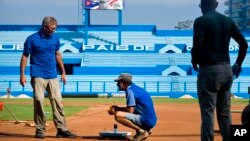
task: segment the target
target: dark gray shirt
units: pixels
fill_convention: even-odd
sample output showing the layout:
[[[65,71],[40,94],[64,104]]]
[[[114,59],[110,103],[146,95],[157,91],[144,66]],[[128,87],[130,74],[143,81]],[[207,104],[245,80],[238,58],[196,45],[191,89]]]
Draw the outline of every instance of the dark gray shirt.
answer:
[[[222,62],[226,62],[230,63],[229,50],[229,44],[231,37],[238,43],[240,47],[239,51],[239,55],[236,62],[240,65],[241,65],[245,57],[247,48],[248,46],[246,41],[244,37],[239,30],[233,21],[229,18],[215,11],[210,11],[202,16],[197,18],[194,23],[193,33],[194,31],[193,40],[193,47],[191,51],[192,59],[192,63],[195,64],[203,65],[210,64],[214,64]]]

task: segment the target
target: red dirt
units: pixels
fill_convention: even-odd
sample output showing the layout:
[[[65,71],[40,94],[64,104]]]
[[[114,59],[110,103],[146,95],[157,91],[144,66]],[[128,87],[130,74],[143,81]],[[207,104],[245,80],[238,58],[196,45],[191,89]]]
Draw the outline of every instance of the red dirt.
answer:
[[[152,129],[152,133],[147,139],[147,141],[200,141],[200,114],[198,104],[179,104],[168,103],[164,104],[156,104],[155,106],[158,117],[158,121],[156,127]],[[109,130],[113,130],[113,126],[115,122],[113,117],[107,114],[107,110],[110,105],[102,104],[91,104],[90,103],[91,107],[84,111],[78,113],[71,117],[67,118],[67,123],[69,130],[77,134],[79,137],[72,139],[59,139],[62,140],[84,140],[88,141],[99,140],[112,140],[99,137],[99,131]],[[34,138],[35,128],[33,127],[26,126],[25,123],[16,124],[12,122],[5,122],[3,120],[0,124],[0,141],[10,141],[23,140],[27,141],[40,140]],[[52,121],[48,121],[49,125],[46,129],[46,136],[44,141],[60,140],[55,138],[56,130],[54,125]],[[241,124],[240,118],[242,114],[238,113],[232,113],[233,120],[233,124]],[[118,124],[118,131],[122,131],[131,132],[134,134],[133,130]],[[245,107],[241,105],[233,105],[231,110],[241,110]],[[222,141],[220,134],[215,133],[215,141]],[[216,121],[215,128],[218,131],[218,126]]]

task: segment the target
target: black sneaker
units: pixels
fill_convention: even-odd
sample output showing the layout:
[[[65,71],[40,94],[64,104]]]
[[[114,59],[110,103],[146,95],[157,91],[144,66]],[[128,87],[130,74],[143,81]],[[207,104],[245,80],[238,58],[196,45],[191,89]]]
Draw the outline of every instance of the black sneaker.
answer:
[[[56,135],[56,138],[74,138],[78,135],[72,133],[69,131],[58,131]]]
[[[37,132],[36,131],[35,138],[44,139],[45,137],[43,133]]]

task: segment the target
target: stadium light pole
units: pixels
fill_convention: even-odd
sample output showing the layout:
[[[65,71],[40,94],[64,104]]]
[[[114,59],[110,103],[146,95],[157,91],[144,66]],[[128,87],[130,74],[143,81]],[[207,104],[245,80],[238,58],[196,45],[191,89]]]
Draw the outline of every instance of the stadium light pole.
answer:
[[[85,37],[84,40],[84,45],[87,45],[88,43],[88,30],[89,22],[90,14],[90,10],[89,9],[85,9],[85,13],[84,11],[85,17],[84,15],[85,19],[84,25],[85,29],[84,27],[85,34],[84,32]]]
[[[121,39],[122,23],[122,10],[118,10],[118,27],[119,25],[118,30],[118,43],[120,46],[122,42]]]

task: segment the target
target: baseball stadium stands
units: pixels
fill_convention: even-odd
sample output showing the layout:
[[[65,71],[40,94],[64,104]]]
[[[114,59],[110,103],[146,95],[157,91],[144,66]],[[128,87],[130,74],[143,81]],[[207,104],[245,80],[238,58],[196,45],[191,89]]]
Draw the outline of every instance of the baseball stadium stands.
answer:
[[[197,74],[192,68],[190,51],[192,47],[192,31],[176,30],[157,30],[155,26],[147,25],[123,25],[121,31],[121,44],[118,43],[118,34],[116,26],[94,26],[90,27],[87,35],[76,26],[72,25],[64,25],[58,27],[56,34],[59,36],[61,43],[61,50],[67,74],[67,85],[61,84],[61,90],[64,96],[78,96],[103,94],[117,96],[124,93],[118,91],[116,84],[113,80],[122,72],[130,72],[133,76],[133,81],[147,90],[153,96],[168,97],[173,98],[192,97],[197,98],[196,84]],[[14,25],[10,26],[4,25],[0,25],[0,97],[5,95],[7,87],[11,87],[12,92],[12,96],[17,97],[24,95],[32,97],[32,89],[29,83],[25,87],[21,87],[19,83],[19,65],[25,39],[31,34],[39,30],[40,26],[20,25]],[[250,84],[250,58],[248,54],[243,64],[243,70],[240,77],[234,81],[232,92],[237,97],[248,98],[247,89]],[[230,51],[231,63],[234,63],[237,56],[238,47],[233,39],[230,43]],[[29,71],[29,64],[26,69],[27,79],[30,80]],[[249,34],[244,32],[248,42],[250,38]],[[85,44],[86,37],[88,42]]]

